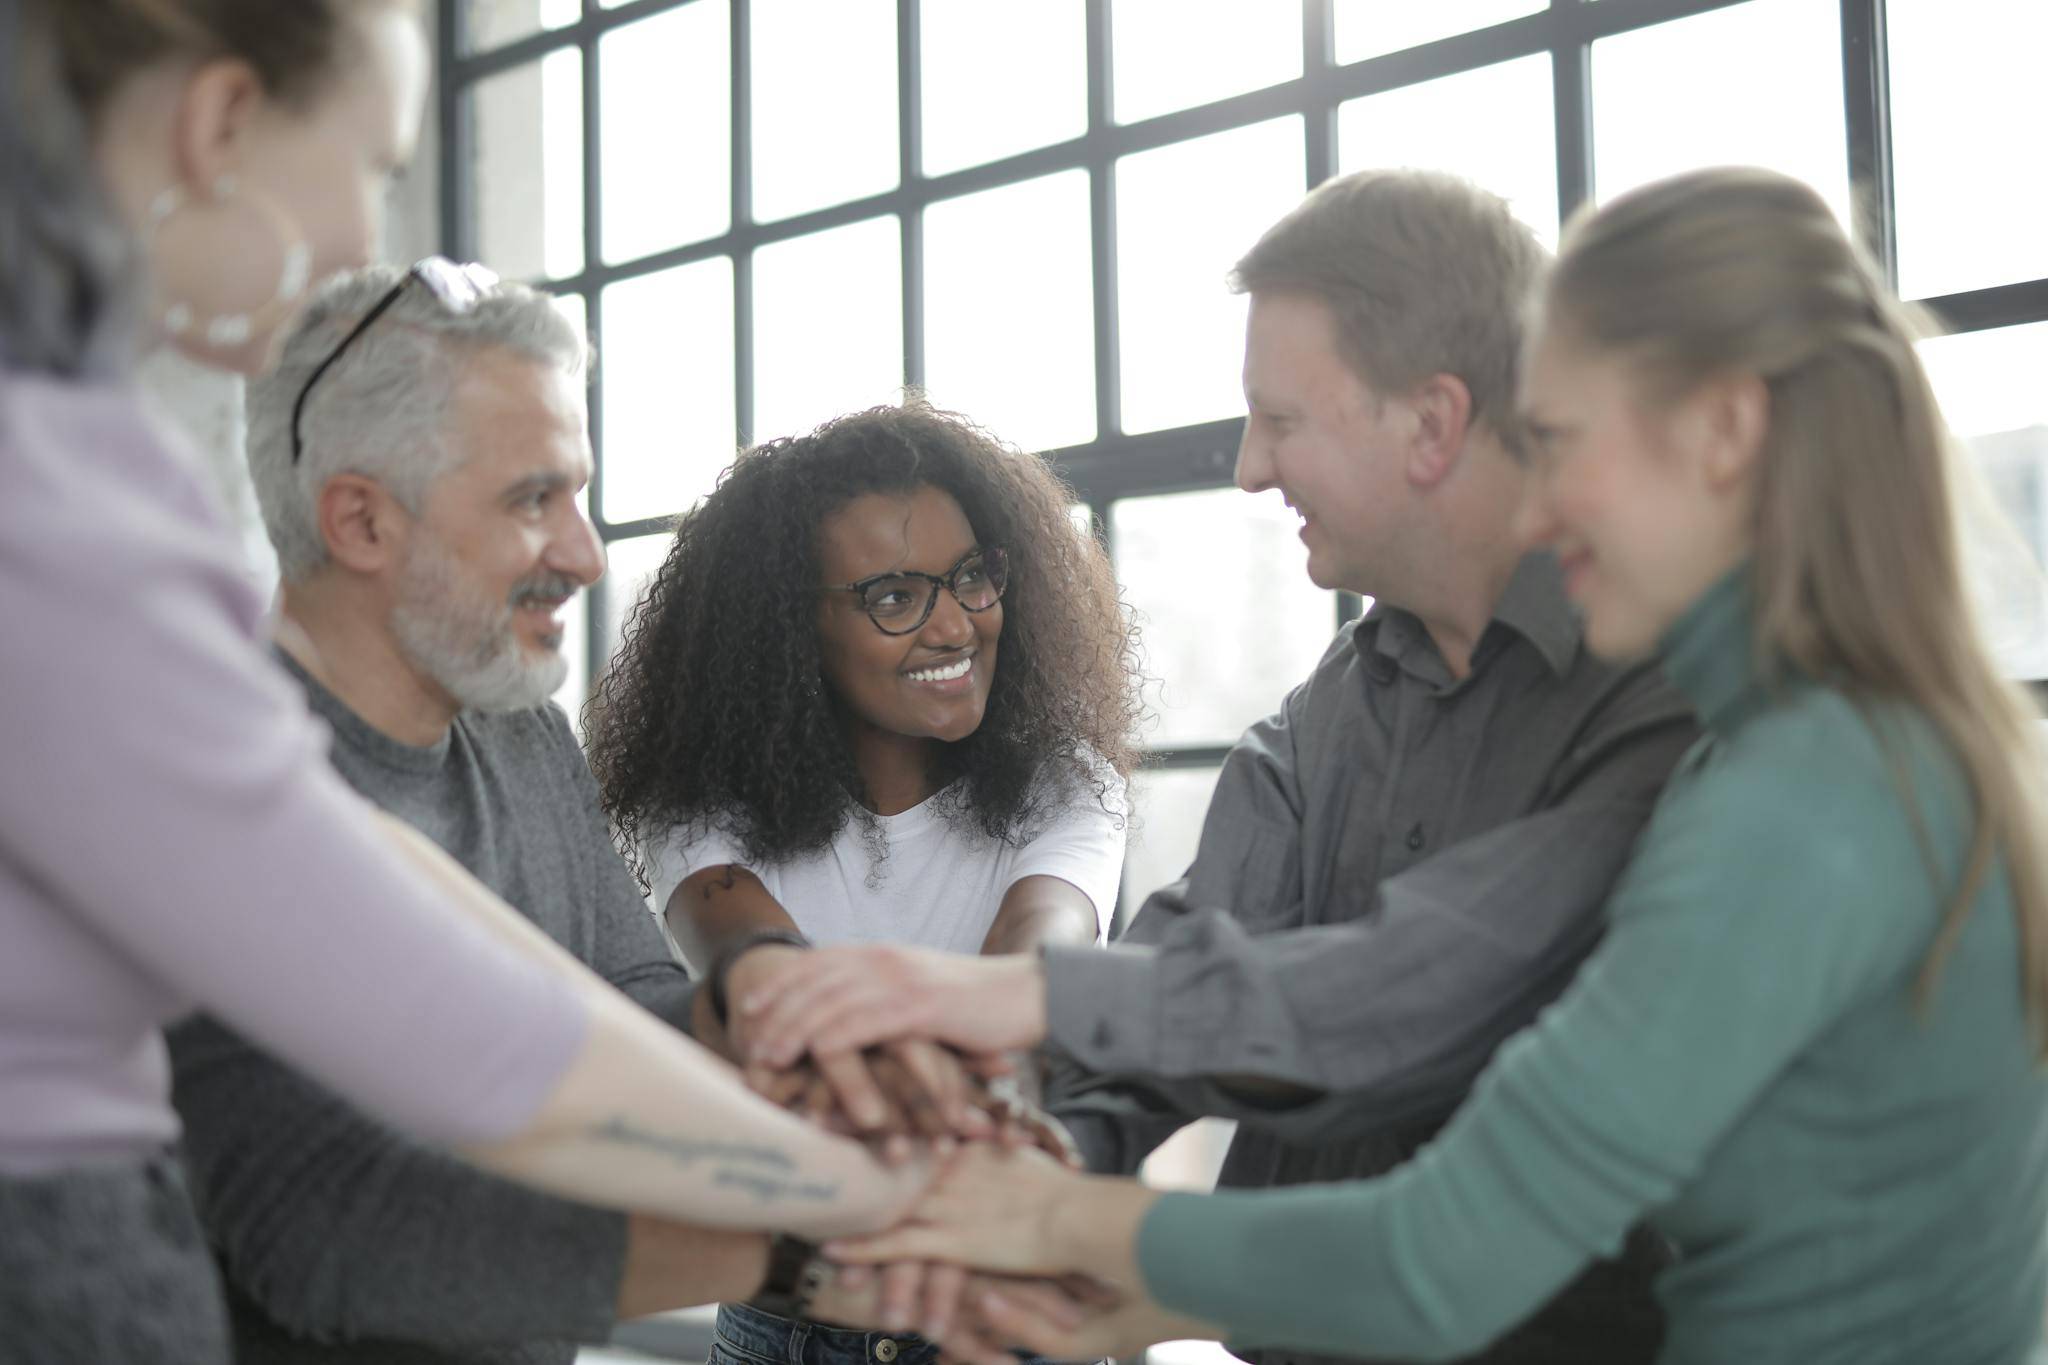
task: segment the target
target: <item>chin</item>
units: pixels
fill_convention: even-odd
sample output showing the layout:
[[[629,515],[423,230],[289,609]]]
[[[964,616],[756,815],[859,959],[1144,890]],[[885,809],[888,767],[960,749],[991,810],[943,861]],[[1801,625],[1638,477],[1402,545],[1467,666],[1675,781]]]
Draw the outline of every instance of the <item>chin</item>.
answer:
[[[1632,663],[1649,657],[1655,652],[1658,633],[1639,622],[1616,621],[1610,616],[1589,612],[1585,618],[1584,639],[1588,649],[1603,660],[1612,663]]]
[[[946,743],[958,743],[970,737],[980,728],[984,715],[983,707],[975,707],[971,714],[946,717],[931,727],[929,731],[931,737]]]

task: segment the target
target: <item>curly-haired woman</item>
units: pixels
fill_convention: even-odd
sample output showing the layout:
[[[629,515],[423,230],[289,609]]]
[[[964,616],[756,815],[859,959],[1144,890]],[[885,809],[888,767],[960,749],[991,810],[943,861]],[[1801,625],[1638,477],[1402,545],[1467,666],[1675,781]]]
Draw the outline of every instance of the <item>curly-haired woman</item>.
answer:
[[[918,401],[846,415],[810,433],[745,451],[709,498],[680,521],[665,563],[639,603],[592,710],[589,749],[607,807],[686,958],[710,973],[713,1013],[768,979],[807,943],[885,941],[971,953],[1029,952],[1043,942],[1086,943],[1100,935],[1114,907],[1124,845],[1123,780],[1132,767],[1138,702],[1135,645],[1105,553],[1069,519],[1071,495],[1042,461],[1009,451],[968,421]],[[813,1093],[833,1095],[855,1127],[938,1126],[964,1118],[960,1086],[929,1043],[844,1061]],[[781,1360],[792,1323],[726,1307],[719,1328],[727,1343]],[[875,1085],[867,1067],[916,1076],[923,1084]],[[928,1112],[901,1112],[899,1097],[932,1096]]]

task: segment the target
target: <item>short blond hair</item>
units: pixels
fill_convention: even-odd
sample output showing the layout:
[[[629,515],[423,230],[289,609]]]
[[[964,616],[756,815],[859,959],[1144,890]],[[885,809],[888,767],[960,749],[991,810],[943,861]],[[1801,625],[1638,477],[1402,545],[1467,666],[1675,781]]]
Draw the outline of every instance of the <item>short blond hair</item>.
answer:
[[[1262,235],[1231,272],[1230,287],[1240,293],[1296,292],[1318,298],[1330,307],[1346,357],[1369,386],[1381,393],[1399,393],[1434,373],[1459,377],[1471,394],[1474,416],[1516,447],[1515,398],[1527,303],[1548,265],[1548,253],[1529,228],[1513,216],[1505,200],[1460,177],[1437,171],[1400,168],[1362,171],[1326,181]]]

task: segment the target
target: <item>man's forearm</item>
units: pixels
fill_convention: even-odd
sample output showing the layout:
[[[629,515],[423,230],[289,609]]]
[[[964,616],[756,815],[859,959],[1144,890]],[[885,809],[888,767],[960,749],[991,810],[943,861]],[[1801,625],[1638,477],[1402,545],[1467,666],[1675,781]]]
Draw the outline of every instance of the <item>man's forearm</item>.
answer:
[[[1381,886],[1378,911],[1366,920],[1255,935],[1227,914],[1210,909],[1176,915],[1153,944],[1082,953],[1054,949],[1045,953],[1046,1018],[1053,1043],[1094,1071],[1201,1084],[1215,1097],[1214,1077],[1255,1077],[1319,1091],[1459,1092],[1501,1035],[1525,1024],[1599,937],[1601,904],[1648,811],[1647,803],[1613,802],[1591,809],[1547,812],[1470,841]]]

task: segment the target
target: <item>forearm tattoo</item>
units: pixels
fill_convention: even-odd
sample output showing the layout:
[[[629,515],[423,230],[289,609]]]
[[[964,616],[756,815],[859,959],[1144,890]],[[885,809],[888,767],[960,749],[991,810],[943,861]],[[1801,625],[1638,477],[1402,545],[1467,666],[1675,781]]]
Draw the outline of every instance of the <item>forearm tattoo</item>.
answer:
[[[713,1185],[743,1191],[753,1196],[757,1203],[832,1201],[840,1195],[840,1185],[835,1181],[807,1180],[795,1174],[796,1164],[786,1153],[772,1146],[668,1136],[643,1129],[615,1116],[593,1130],[595,1140],[635,1147],[666,1157],[684,1169],[707,1165]]]

